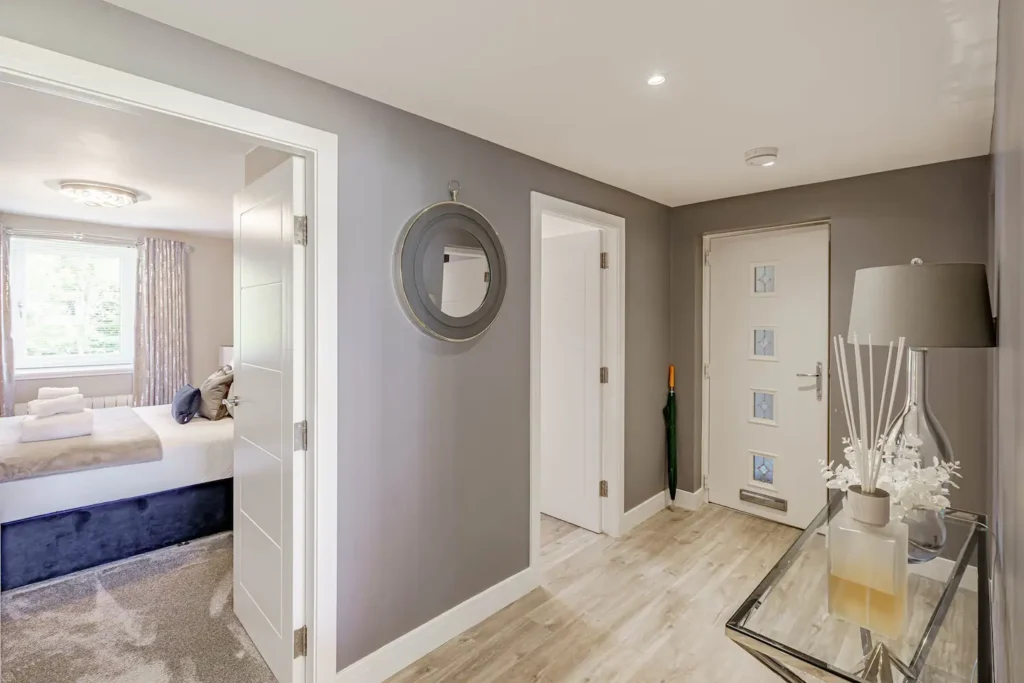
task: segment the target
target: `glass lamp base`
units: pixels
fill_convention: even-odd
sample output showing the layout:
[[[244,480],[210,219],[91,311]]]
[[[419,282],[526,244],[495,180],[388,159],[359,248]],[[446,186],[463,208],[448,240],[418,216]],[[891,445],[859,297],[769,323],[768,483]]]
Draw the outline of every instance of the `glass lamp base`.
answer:
[[[923,563],[934,559],[940,555],[947,541],[947,534],[943,511],[915,509],[905,515],[903,520],[907,525],[909,534],[908,541],[908,561],[912,564]]]
[[[898,446],[908,442],[917,445],[922,466],[931,466],[935,459],[948,463],[954,462],[952,447],[941,425],[931,410],[927,400],[927,349],[911,348],[907,358],[907,400],[902,410],[887,430],[886,442]],[[936,511],[914,509],[903,520],[909,528],[909,545],[908,562],[913,563],[926,562],[939,556],[947,540],[947,535],[943,513]]]

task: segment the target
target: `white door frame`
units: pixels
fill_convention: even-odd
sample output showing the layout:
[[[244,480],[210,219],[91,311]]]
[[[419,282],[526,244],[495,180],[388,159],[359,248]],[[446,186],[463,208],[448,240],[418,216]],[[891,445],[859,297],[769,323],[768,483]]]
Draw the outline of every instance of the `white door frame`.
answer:
[[[305,670],[307,682],[327,683],[336,677],[337,585],[337,492],[338,328],[337,266],[338,262],[338,138],[334,134],[14,40],[0,37],[0,73],[8,74],[241,133],[298,150],[307,160],[307,207],[309,234],[307,265],[307,310],[314,314],[307,317],[307,356],[315,361],[307,367],[307,416],[310,422],[310,440],[306,458],[306,584],[305,609],[309,638]]]
[[[604,391],[602,403],[602,479],[608,481],[608,497],[602,501],[601,527],[603,532],[614,537],[619,536],[624,512],[624,453],[625,265],[625,219],[537,192],[531,192],[531,255],[530,324],[530,568],[538,566],[540,557],[540,475],[541,373],[540,369],[541,341],[542,218],[545,214],[556,215],[592,226],[602,231],[602,249],[608,253],[609,269],[602,280],[603,328],[602,352],[605,364],[609,369],[609,382]]]
[[[702,339],[701,362],[699,373],[702,379],[701,402],[701,472],[699,493],[703,502],[707,502],[709,498],[707,479],[709,473],[710,419],[710,377],[704,370],[710,360],[710,270],[707,256],[711,250],[713,241],[720,238],[792,229],[818,225],[826,226],[831,236],[831,221],[828,217],[819,220],[710,233],[703,233],[702,238],[702,318],[701,323]],[[828,401],[831,358],[828,355],[825,366],[825,394]],[[829,328],[831,337],[831,301],[829,301]],[[831,279],[831,263],[829,273]],[[831,443],[828,437],[826,443]]]

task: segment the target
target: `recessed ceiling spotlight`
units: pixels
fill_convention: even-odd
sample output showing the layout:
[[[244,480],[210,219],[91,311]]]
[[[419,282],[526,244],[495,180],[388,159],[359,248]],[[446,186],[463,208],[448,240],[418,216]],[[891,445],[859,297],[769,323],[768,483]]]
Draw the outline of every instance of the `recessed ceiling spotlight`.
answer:
[[[647,83],[652,86],[657,86],[665,83],[666,79],[665,75],[660,73],[655,73],[648,78]]]
[[[772,166],[776,163],[778,156],[778,147],[762,147],[749,150],[745,153],[745,161],[747,165],[754,166],[760,166],[765,167]]]
[[[60,193],[76,202],[84,204],[88,206],[106,208],[119,208],[133,204],[138,201],[138,194],[130,189],[111,185],[80,181],[65,181],[60,183]]]

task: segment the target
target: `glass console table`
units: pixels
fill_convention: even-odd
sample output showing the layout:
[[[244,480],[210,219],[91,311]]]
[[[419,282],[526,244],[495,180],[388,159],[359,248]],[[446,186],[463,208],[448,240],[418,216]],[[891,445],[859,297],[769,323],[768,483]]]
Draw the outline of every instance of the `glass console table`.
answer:
[[[831,516],[839,511],[844,495],[835,495],[726,624],[727,636],[785,681],[799,683],[816,679],[830,682],[911,683],[993,683],[989,583],[979,577],[988,577],[987,523],[986,516],[951,509],[946,512],[948,538],[943,559],[910,566],[908,612],[903,638],[893,641],[829,615],[827,605],[828,578],[825,529]]]

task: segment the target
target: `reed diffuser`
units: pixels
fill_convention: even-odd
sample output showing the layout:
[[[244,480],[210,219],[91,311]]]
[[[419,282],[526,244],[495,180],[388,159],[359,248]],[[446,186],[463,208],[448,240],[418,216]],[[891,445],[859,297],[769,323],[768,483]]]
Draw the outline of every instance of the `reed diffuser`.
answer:
[[[828,602],[830,614],[890,638],[900,638],[906,617],[908,529],[901,521],[890,518],[890,494],[877,487],[879,473],[886,458],[891,458],[892,447],[884,438],[886,427],[891,423],[897,382],[904,353],[905,340],[901,337],[895,348],[895,365],[893,361],[894,344],[890,341],[880,396],[876,411],[875,376],[870,337],[866,364],[862,359],[861,346],[855,334],[852,341],[856,384],[851,382],[847,353],[847,344],[840,335],[833,339],[841,394],[849,437],[847,456],[851,466],[857,470],[859,485],[850,486],[842,510],[829,523],[829,585]]]

